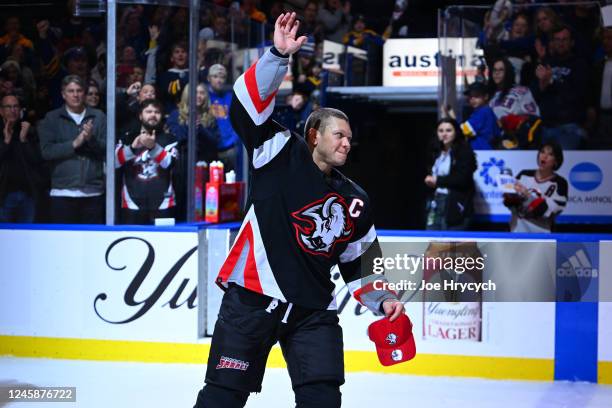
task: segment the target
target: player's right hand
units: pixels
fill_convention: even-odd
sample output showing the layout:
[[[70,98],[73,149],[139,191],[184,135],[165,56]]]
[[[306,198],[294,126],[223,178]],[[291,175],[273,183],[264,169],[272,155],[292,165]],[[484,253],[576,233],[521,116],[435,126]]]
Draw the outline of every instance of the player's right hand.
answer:
[[[299,21],[296,20],[296,12],[284,13],[279,16],[275,22],[274,41],[274,46],[281,54],[285,55],[292,54],[298,51],[307,40],[307,36],[302,36],[296,39],[296,36],[299,25]]]

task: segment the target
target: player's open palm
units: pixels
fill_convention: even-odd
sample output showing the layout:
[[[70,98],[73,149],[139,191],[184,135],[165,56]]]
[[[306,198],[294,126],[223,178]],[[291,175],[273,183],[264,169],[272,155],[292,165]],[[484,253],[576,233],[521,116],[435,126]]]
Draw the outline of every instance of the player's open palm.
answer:
[[[284,13],[279,16],[275,22],[274,43],[275,48],[284,55],[296,53],[306,41],[307,39],[304,35],[296,39],[296,34],[299,26],[299,22],[296,18],[296,12]]]

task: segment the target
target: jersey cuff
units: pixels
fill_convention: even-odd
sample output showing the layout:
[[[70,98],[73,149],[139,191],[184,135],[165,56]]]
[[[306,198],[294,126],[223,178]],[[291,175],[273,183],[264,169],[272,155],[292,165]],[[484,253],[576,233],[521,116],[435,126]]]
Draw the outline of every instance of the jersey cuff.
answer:
[[[272,46],[270,50],[271,53],[276,56],[280,58],[289,58],[289,54],[282,54],[276,47]]]

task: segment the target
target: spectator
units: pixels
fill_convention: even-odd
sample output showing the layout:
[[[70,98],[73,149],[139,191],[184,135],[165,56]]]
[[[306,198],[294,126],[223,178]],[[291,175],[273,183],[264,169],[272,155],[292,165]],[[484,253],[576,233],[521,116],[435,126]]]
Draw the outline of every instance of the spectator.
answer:
[[[493,149],[501,135],[501,131],[497,123],[497,118],[489,105],[489,97],[487,87],[484,83],[474,82],[468,86],[466,94],[469,104],[474,111],[467,120],[461,124],[461,128],[466,137],[470,140],[471,147],[475,150],[484,150]]]
[[[115,167],[124,169],[121,191],[121,214],[122,222],[128,224],[153,224],[156,218],[174,218],[176,198],[172,181],[172,169],[177,158],[176,140],[173,135],[164,132],[162,125],[162,103],[154,99],[146,99],[140,106],[140,126],[127,131],[117,145],[115,152]]]
[[[556,14],[554,10],[548,7],[543,7],[538,9],[535,15],[536,38],[540,41],[541,45],[546,48],[552,39],[553,31],[561,25],[558,15]]]
[[[418,21],[421,16],[414,13],[412,9],[408,9],[408,0],[395,0],[393,9],[389,23],[384,32],[383,37],[386,38],[405,38],[411,36],[416,31],[418,31],[419,22]]]
[[[140,104],[144,101],[150,99],[155,99],[157,94],[155,86],[152,84],[146,84],[142,85],[139,81],[135,83],[131,84],[125,92],[118,93],[116,102],[117,106],[116,115],[117,113],[117,128],[123,130],[134,127],[135,126],[134,122],[138,122],[138,115],[140,111]]]
[[[69,75],[62,80],[62,95],[65,102],[64,106],[48,112],[38,126],[43,158],[51,163],[50,215],[54,223],[104,223],[104,196],[105,182],[103,173],[106,139],[106,118],[103,112],[85,106],[85,84],[79,76]]]
[[[101,93],[98,84],[94,80],[90,80],[88,84],[87,91],[85,97],[85,103],[88,108],[93,108],[103,110],[101,107]]]
[[[139,65],[135,65],[132,70],[132,72],[127,78],[127,85],[128,87],[133,84],[136,83],[143,83],[144,81],[145,71],[143,67]]]
[[[2,140],[0,144],[0,223],[33,223],[35,216],[36,201],[38,197],[42,182],[40,168],[42,159],[34,130],[28,122],[20,119],[21,106],[16,94],[2,96],[0,110],[0,124],[2,131]]]
[[[97,52],[97,62],[91,72],[91,79],[95,80],[102,90],[105,91],[106,89],[106,49],[100,48]]]
[[[357,47],[367,49],[369,41],[380,45],[384,44],[385,39],[373,30],[367,28],[365,18],[363,15],[358,15],[353,21],[352,30],[347,33],[343,36],[342,43],[348,45]]]
[[[239,139],[232,126],[229,117],[229,111],[232,101],[232,91],[225,89],[227,77],[227,70],[223,65],[219,64],[212,65],[208,72],[208,92],[210,100],[210,111],[215,118],[219,131],[219,141],[217,146],[218,152],[218,157],[224,164],[225,171],[234,170],[239,170],[237,167],[237,161],[239,154]]]
[[[128,87],[128,78],[132,75],[135,65],[137,65],[136,53],[134,48],[130,46],[125,46],[122,51],[120,57],[119,62],[116,67],[117,77],[117,86],[122,87]]]
[[[188,53],[187,46],[183,43],[175,43],[171,48],[171,54],[170,61],[171,67],[165,72],[160,75],[158,79],[158,88],[160,91],[160,96],[168,111],[173,110],[188,81]]]
[[[84,83],[87,83],[90,74],[89,69],[89,63],[87,55],[83,47],[74,47],[69,49],[64,53],[63,60],[63,67],[57,70],[52,70],[49,82],[49,91],[51,95],[52,102],[52,106],[56,107],[61,106],[64,102],[62,86],[63,80],[66,76],[79,76]],[[54,65],[53,60],[48,64]]]
[[[8,49],[17,44],[27,48],[31,50],[33,49],[33,42],[29,39],[24,36],[21,32],[21,25],[18,16],[10,16],[6,19],[4,28],[6,33],[0,39],[0,47]],[[6,56],[8,53],[2,52],[0,56]]]
[[[571,30],[566,25],[555,29],[550,46],[551,56],[545,59],[542,64],[538,65],[535,72],[536,80],[532,81],[531,89],[540,109],[543,122],[543,136],[544,140],[552,139],[557,141],[563,149],[578,149],[585,138],[585,132],[581,125],[586,120],[586,91],[588,84],[588,74],[586,62],[582,59],[574,56],[572,50],[574,45]]]
[[[502,54],[508,57],[508,59],[512,64],[516,73],[515,82],[520,82],[522,66],[525,62],[530,61],[534,48],[535,37],[530,33],[529,18],[526,14],[520,13],[514,16],[509,34],[507,39],[502,39],[497,45]]]
[[[17,94],[24,103],[26,107],[31,107],[34,103],[36,89],[33,76],[26,79],[22,74],[22,70],[20,64],[16,61],[12,59],[9,59],[0,66],[0,71],[3,76],[13,84],[13,88],[12,91]],[[31,75],[31,71],[28,72]]]
[[[307,119],[312,112],[313,111],[312,106],[306,93],[299,89],[294,89],[292,93],[287,98],[287,106],[282,109],[279,109],[275,114],[276,120],[288,129],[298,134],[302,134],[305,123]]]
[[[243,14],[253,20],[259,23],[265,23],[267,20],[265,13],[258,9],[259,5],[259,0],[243,0],[241,7]]]
[[[352,17],[350,13],[351,7],[351,3],[347,0],[343,6],[340,0],[325,0],[325,3],[323,7],[319,9],[318,20],[322,25],[324,30],[325,39],[339,43],[341,43],[344,36],[349,30],[352,21]]]
[[[215,118],[210,110],[210,102],[207,90],[205,85],[201,83],[197,87],[196,103],[197,107],[197,111],[196,124],[197,128],[196,135],[196,152],[197,160],[203,160],[209,163],[218,158],[217,151],[217,147],[219,143],[219,130]],[[187,143],[188,133],[189,103],[189,87],[187,84],[184,89],[177,109],[172,112],[169,116],[167,122],[168,127],[179,143],[183,145]]]
[[[473,174],[477,167],[474,152],[465,141],[458,124],[454,119],[444,118],[438,121],[436,128],[437,133],[433,156],[434,162],[431,168],[431,174],[425,177],[424,181],[427,187],[435,189],[433,198],[428,203],[427,230],[464,230],[468,228],[473,211],[473,203],[474,187]]]
[[[295,55],[292,59],[291,69],[293,78],[293,88],[303,87],[312,73],[312,68],[317,64],[315,56],[315,45],[314,38],[308,37],[307,41]]]
[[[76,47],[67,50],[64,54],[64,61],[66,70],[69,75],[76,75],[80,77],[83,81],[87,80],[90,74],[90,70],[88,57],[86,52],[84,48],[80,47]]]
[[[519,115],[533,115],[540,116],[539,108],[534,99],[529,88],[518,85],[516,85],[514,71],[512,64],[505,58],[498,58],[492,61],[492,68],[490,72],[488,85],[490,92],[493,96],[491,99],[490,104],[497,118],[501,120],[506,116],[510,114]]]
[[[563,162],[563,152],[558,143],[549,141],[544,143],[539,150],[537,156],[538,170],[524,170],[519,173],[514,188],[517,193],[504,193],[504,204],[509,207],[512,213],[509,229],[513,232],[519,232],[550,233],[553,229],[556,216],[565,208],[568,198],[568,185],[566,180],[555,172],[560,168]]]
[[[298,30],[297,37],[302,36],[313,37],[316,43],[323,41],[323,28],[317,19],[319,11],[319,2],[314,0],[310,0],[305,3],[303,14],[303,21],[301,21]]]
[[[589,147],[599,149],[603,148],[608,149],[612,149],[612,27],[608,27],[603,30],[602,37],[602,45],[606,58],[595,65],[591,78],[591,83],[589,95],[589,99],[588,118],[589,126],[592,130],[592,134],[589,140]]]
[[[32,63],[33,50],[28,50],[23,46],[19,44],[15,44],[11,49],[5,62],[13,61],[17,63],[17,81],[22,83],[24,94],[24,98],[22,102],[27,109],[32,109],[36,95],[36,89],[37,85],[34,73],[39,71],[39,67]]]
[[[210,40],[229,41],[230,37],[229,24],[226,16],[220,14],[213,17],[212,27],[206,27],[200,30],[199,37],[200,40]]]
[[[513,5],[511,0],[496,0],[491,10],[486,13],[484,24],[484,34],[486,42],[496,42],[505,35],[504,28],[505,23],[511,17],[512,13]]]
[[[489,104],[502,128],[504,135],[503,148],[526,148],[537,142],[534,136],[541,122],[539,119],[540,111],[529,88],[515,84],[515,78],[513,66],[506,57],[493,60],[488,83],[489,91],[493,96]]]

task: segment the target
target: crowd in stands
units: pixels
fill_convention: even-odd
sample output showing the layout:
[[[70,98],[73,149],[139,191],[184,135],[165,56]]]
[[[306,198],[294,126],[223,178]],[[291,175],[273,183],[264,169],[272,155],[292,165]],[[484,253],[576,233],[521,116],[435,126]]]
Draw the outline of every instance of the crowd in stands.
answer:
[[[158,215],[185,219],[186,157],[189,105],[189,14],[187,8],[149,5],[120,5],[118,12],[116,47],[116,106],[105,106],[107,49],[105,19],[75,17],[72,9],[38,18],[22,13],[4,13],[0,29],[0,125],[4,131],[0,148],[0,222],[104,222],[104,194],[105,150],[108,131],[115,132],[118,197],[123,222],[149,222]],[[527,1],[497,0],[487,17],[479,40],[488,65],[488,78],[468,88],[468,100],[472,110],[460,127],[470,137],[474,148],[520,148],[536,146],[533,139],[557,139],[564,148],[611,148],[612,125],[612,65],[605,60],[612,56],[612,28],[601,28],[598,8],[582,5],[559,7],[522,7]],[[421,29],[418,14],[406,0],[382,2],[329,0],[243,1],[216,0],[201,6],[197,52],[198,79],[196,105],[197,161],[222,160],[226,169],[240,172],[241,149],[228,117],[232,97],[231,84],[252,60],[236,61],[236,50],[269,45],[275,18],[285,11],[297,11],[301,22],[298,35],[308,35],[308,41],[292,59],[290,92],[275,114],[277,120],[300,134],[308,114],[319,107],[323,82],[322,50],[325,39],[358,48],[380,47],[390,37],[436,36]],[[106,129],[106,110],[115,108],[117,129]],[[163,180],[163,185],[147,189],[142,180]],[[128,210],[147,212],[143,217],[132,215]]]
[[[105,200],[104,176],[107,131],[115,133],[117,178],[120,222],[151,223],[155,217],[185,217],[186,175],[186,150],[189,118],[189,84],[188,9],[182,7],[121,5],[118,10],[116,47],[116,129],[106,129],[106,91],[107,44],[104,19],[76,17],[73,1],[63,12],[37,18],[25,13],[5,14],[0,40],[0,89],[3,142],[0,146],[0,222],[103,223]],[[197,52],[198,78],[196,104],[196,157],[198,161],[222,160],[226,170],[235,169],[240,176],[241,149],[229,119],[232,95],[230,86],[243,69],[235,69],[233,50],[267,46],[277,15],[293,9],[301,16],[300,34],[309,36],[309,42],[292,62],[292,89],[276,118],[300,134],[307,115],[319,105],[322,41],[329,40],[357,47],[366,47],[371,43],[381,44],[392,31],[391,25],[382,36],[368,26],[362,13],[368,12],[367,2],[357,1],[354,9],[349,1],[334,0],[289,2],[244,0],[237,2],[219,0],[202,4]],[[398,22],[407,3],[387,4],[371,21],[384,31],[393,10],[392,22]]]
[[[466,93],[467,102],[474,109],[466,114],[461,128],[470,139],[474,148],[536,148],[541,141],[555,140],[564,149],[611,149],[612,144],[612,28],[602,25],[599,5],[587,2],[567,5],[565,1],[557,1],[558,5],[539,5],[532,1],[497,0],[486,14],[479,38],[479,45],[484,51],[488,76],[482,75],[475,79],[482,85],[470,84]]]

